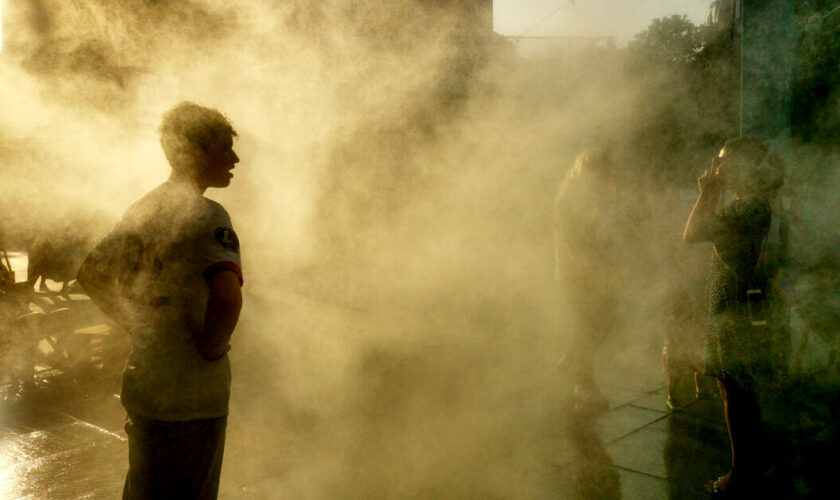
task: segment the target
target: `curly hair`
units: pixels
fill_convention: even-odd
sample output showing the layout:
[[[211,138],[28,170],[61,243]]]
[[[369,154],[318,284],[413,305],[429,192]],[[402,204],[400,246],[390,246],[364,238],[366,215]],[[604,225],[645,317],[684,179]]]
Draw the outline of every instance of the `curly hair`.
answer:
[[[188,172],[196,168],[196,155],[201,151],[207,151],[218,139],[227,135],[237,137],[236,133],[227,117],[215,109],[201,106],[192,102],[184,101],[164,113],[159,129],[161,146],[169,163],[173,170]]]

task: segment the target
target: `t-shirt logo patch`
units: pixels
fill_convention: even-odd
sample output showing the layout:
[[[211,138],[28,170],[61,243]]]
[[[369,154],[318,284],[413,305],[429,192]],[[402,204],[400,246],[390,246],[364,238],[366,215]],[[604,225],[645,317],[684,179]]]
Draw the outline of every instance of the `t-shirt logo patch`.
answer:
[[[214,238],[223,248],[231,250],[239,254],[239,243],[238,238],[233,229],[229,227],[222,226],[217,228],[214,232]]]

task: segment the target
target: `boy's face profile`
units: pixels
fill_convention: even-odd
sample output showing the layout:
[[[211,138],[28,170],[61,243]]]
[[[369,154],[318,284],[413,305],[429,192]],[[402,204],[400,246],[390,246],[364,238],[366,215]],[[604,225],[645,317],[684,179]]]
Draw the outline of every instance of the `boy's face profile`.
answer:
[[[228,134],[224,134],[211,144],[208,148],[203,150],[203,166],[199,169],[200,175],[200,183],[208,187],[213,187],[220,188],[228,186],[233,176],[231,171],[239,161],[239,158],[233,150],[233,140],[232,136]]]

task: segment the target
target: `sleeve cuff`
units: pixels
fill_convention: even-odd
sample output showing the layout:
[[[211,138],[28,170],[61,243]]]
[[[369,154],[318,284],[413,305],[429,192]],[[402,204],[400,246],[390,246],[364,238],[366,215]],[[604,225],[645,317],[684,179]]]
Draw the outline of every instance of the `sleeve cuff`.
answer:
[[[244,282],[241,268],[236,263],[228,261],[223,261],[212,264],[204,270],[203,274],[204,280],[209,280],[213,276],[219,272],[227,270],[234,272],[238,278],[241,287]]]

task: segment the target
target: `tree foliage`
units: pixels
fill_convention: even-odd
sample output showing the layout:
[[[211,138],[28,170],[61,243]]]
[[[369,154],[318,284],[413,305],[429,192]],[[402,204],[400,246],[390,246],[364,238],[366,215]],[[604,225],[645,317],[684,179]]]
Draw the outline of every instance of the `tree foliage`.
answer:
[[[800,36],[797,51],[796,75],[793,85],[793,132],[800,140],[833,146],[840,131],[840,0],[828,0],[816,1],[812,0],[799,2],[797,12],[797,20]]]
[[[644,79],[653,112],[647,122],[650,126],[638,132],[658,135],[659,143],[670,149],[680,142],[676,137],[689,130],[695,146],[709,145],[738,133],[740,84],[739,37],[737,30],[721,30],[708,26],[695,26],[684,16],[672,16],[653,20],[645,30],[635,36],[628,46],[634,71]],[[795,4],[797,20],[795,28],[798,33],[794,79],[792,83],[792,135],[800,141],[833,148],[840,133],[840,0],[797,0]],[[668,126],[678,129],[667,132]]]
[[[701,26],[696,26],[684,16],[673,15],[673,16],[654,19],[646,29],[635,36],[628,45],[629,50],[634,51],[640,56],[652,62],[685,66],[694,63],[708,41],[708,30]]]
[[[640,99],[644,105],[639,107],[637,126],[630,133],[633,148],[643,155],[644,164],[652,171],[647,173],[663,182],[682,182],[693,177],[694,170],[729,137],[738,133],[738,87],[737,44],[730,32],[723,32],[711,27],[695,25],[684,16],[671,16],[653,20],[647,29],[636,35],[628,45],[628,70],[640,89]]]

